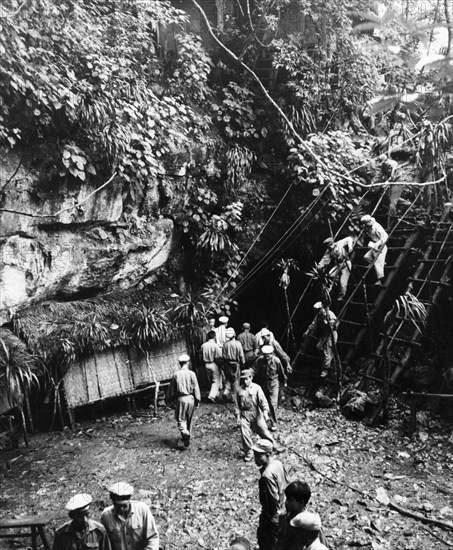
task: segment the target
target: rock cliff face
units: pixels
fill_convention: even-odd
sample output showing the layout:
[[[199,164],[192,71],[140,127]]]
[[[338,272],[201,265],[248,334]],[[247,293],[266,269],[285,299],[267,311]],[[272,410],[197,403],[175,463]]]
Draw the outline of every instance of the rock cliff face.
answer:
[[[59,185],[57,190],[53,187],[46,188],[32,171],[20,164],[20,158],[2,149],[0,155],[1,176],[0,185],[0,324],[6,323],[17,309],[48,299],[72,299],[120,288],[127,288],[141,281],[166,262],[175,243],[174,223],[161,209],[163,204],[167,213],[169,204],[181,200],[181,192],[186,186],[185,170],[179,170],[176,176],[163,175],[159,181],[150,182],[140,207],[124,206],[124,191],[120,183],[115,179],[103,189],[89,196],[96,187],[82,182]]]

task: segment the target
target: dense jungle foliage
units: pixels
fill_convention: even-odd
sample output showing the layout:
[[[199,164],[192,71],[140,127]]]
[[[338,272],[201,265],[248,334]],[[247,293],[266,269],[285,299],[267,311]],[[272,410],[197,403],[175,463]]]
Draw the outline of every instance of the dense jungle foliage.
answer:
[[[379,192],[379,188],[367,189],[366,185],[400,177],[393,157],[410,162],[419,181],[439,180],[440,185],[429,192],[433,206],[449,196],[446,152],[451,140],[449,85],[451,81],[449,7],[440,10],[439,3],[390,2],[375,9],[374,3],[351,0],[288,0],[228,3],[212,29],[229,51],[191,32],[188,15],[165,0],[63,0],[6,1],[1,20],[0,51],[3,61],[0,71],[0,141],[21,153],[48,185],[57,187],[62,180],[85,181],[94,188],[115,173],[123,182],[125,201],[139,213],[147,185],[159,186],[159,176],[182,156],[196,176],[189,180],[184,208],[170,213],[181,230],[187,279],[198,293],[209,287],[211,300],[232,296],[249,258],[243,257],[290,186],[291,196],[278,216],[283,229],[296,222],[298,230],[281,250],[284,254],[296,237],[304,242],[305,220],[311,224],[311,235],[328,233],[327,220],[335,226],[353,209],[360,214],[362,194]],[[274,81],[267,97],[246,67],[256,69],[262,56],[272,53]],[[209,170],[200,171],[198,150],[211,160]],[[410,186],[388,202],[411,196]],[[325,208],[322,215],[312,210],[315,200]],[[444,35],[444,50],[438,49],[440,30]],[[295,32],[289,32],[287,23],[296,20]]]

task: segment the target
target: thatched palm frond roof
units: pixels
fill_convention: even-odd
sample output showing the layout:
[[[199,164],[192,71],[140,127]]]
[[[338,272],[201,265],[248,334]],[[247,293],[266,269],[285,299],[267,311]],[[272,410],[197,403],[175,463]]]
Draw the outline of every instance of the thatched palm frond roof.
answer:
[[[13,320],[14,330],[27,344],[30,350],[41,358],[53,371],[61,376],[71,361],[77,358],[94,352],[125,345],[137,347],[142,349],[171,341],[178,333],[178,329],[172,321],[170,312],[175,301],[175,295],[170,296],[169,292],[152,292],[140,290],[116,291],[99,297],[71,302],[61,302],[49,301],[17,312]]]

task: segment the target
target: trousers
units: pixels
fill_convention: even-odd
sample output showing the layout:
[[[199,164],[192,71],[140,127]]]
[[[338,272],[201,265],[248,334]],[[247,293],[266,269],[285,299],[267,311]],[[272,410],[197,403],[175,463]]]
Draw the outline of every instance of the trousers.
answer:
[[[235,362],[231,362],[225,361],[223,370],[225,379],[224,390],[224,397],[228,399],[231,396],[234,406],[237,415],[238,414],[237,395],[237,391],[239,383],[239,373],[240,367],[239,363]]]
[[[365,254],[364,259],[370,264],[374,263],[374,269],[378,280],[384,278],[384,270],[385,260],[387,252],[387,246],[383,245],[385,246],[379,251],[375,249],[371,249]]]
[[[187,395],[178,397],[175,412],[175,416],[181,435],[191,435],[191,429],[195,408],[195,400],[193,395]]]
[[[269,404],[270,413],[270,417],[272,424],[276,424],[277,420],[277,413],[279,393],[279,379],[272,379],[270,380],[266,380],[264,384],[262,384],[262,388],[266,398]]]
[[[257,537],[258,545],[260,550],[275,550],[278,534],[278,518],[274,521],[266,516],[262,513],[259,518],[259,522],[257,532]]]
[[[245,415],[241,414],[240,424],[242,447],[245,454],[250,454],[253,443],[252,438],[252,434],[255,433],[261,438],[266,439],[272,442],[274,441],[272,436],[268,428],[265,420],[262,414],[257,415]]]
[[[352,265],[350,259],[340,264],[335,266],[329,271],[329,275],[333,280],[333,281],[338,283],[339,289],[338,299],[341,299],[345,296],[351,271]]]
[[[208,397],[210,399],[214,399],[218,396],[221,386],[221,372],[219,366],[214,362],[210,363],[206,363],[205,366],[207,371],[209,382],[210,380],[211,386],[210,391]]]

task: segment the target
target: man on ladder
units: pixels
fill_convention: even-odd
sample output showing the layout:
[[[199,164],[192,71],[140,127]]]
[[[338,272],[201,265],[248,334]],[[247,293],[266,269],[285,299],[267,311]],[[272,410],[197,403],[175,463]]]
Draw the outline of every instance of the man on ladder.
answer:
[[[328,238],[322,242],[328,246],[324,255],[317,265],[318,269],[328,270],[329,267],[328,275],[332,280],[332,284],[329,289],[330,292],[334,283],[339,282],[339,291],[337,300],[342,301],[346,293],[352,265],[350,258],[354,245],[354,237],[348,236],[335,242],[333,238]]]
[[[382,226],[371,215],[364,215],[360,221],[364,229],[365,237],[370,240],[367,244],[369,251],[365,254],[364,259],[370,264],[374,264],[377,280],[375,284],[378,286],[382,286],[384,275],[384,268],[387,251],[386,243],[389,236]]]

